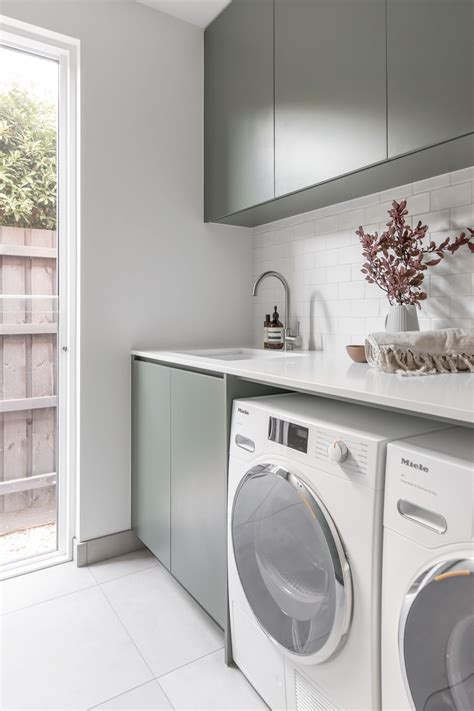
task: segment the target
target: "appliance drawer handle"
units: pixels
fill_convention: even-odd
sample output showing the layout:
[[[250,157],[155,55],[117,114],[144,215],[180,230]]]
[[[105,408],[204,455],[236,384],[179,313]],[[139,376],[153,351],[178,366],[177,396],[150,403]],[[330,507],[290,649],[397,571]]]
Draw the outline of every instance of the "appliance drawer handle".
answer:
[[[404,499],[400,499],[397,503],[397,509],[401,516],[417,524],[425,527],[439,534],[444,534],[447,530],[447,524],[446,520],[441,514],[425,508]]]
[[[237,434],[235,437],[235,442],[237,446],[249,452],[253,453],[255,450],[255,444],[252,440],[241,435]]]

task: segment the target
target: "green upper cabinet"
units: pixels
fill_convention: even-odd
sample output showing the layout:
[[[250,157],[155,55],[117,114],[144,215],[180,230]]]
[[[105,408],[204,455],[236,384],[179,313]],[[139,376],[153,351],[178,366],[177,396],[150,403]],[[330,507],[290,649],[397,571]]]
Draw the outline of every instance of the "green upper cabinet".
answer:
[[[205,31],[205,220],[211,221],[272,199],[274,195],[273,67],[273,0],[234,0],[225,10]]]
[[[233,0],[205,31],[205,220],[251,227],[472,165],[474,147],[473,102],[474,85],[472,40],[474,0]]]
[[[299,190],[386,159],[386,15],[385,0],[275,0],[275,192],[277,196]]]
[[[473,22],[473,0],[387,0],[388,22],[388,139],[389,157],[395,156],[467,134],[473,130],[473,54],[472,44]]]

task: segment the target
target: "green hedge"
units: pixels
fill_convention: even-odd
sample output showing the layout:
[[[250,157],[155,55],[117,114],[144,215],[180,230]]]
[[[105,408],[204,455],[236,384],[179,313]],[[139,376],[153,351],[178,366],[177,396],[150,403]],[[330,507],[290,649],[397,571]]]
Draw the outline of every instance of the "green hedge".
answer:
[[[57,141],[56,112],[52,105],[34,98],[21,88],[16,86],[0,93],[0,224],[7,226],[52,229],[56,229],[56,200],[57,196],[56,155]]]

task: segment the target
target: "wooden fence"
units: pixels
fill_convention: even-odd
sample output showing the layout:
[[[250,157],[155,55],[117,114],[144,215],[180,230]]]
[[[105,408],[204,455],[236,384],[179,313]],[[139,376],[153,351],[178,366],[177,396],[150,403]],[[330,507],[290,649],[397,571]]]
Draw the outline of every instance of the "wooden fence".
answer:
[[[0,505],[0,533],[55,521],[56,515],[57,428],[56,423],[57,371],[57,241],[55,231],[7,227],[0,227]]]

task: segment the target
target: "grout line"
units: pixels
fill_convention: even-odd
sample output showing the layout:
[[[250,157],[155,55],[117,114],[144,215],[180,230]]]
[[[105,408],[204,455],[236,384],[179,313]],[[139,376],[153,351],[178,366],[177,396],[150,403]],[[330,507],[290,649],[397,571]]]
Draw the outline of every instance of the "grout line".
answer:
[[[157,678],[154,679],[154,680],[156,684],[157,684],[164,695],[168,701],[172,709],[176,709],[175,708],[170,699],[168,695],[162,686],[159,682]]]
[[[93,572],[90,568],[90,566],[87,566],[98,585],[104,585],[110,582],[134,575],[145,571],[155,567],[164,567],[157,559],[153,559],[156,561],[150,565],[139,570],[132,571],[128,573],[125,573],[109,579],[100,581],[96,577]]]
[[[168,697],[157,680],[154,678],[130,688],[116,695],[103,700],[93,706],[88,707],[87,711],[92,711],[102,705],[119,698],[135,690],[152,683],[156,683],[159,687],[166,698],[170,704],[171,708],[174,709],[174,707],[171,703]]]
[[[223,645],[218,648],[204,654],[197,658],[187,662],[175,668],[157,676],[155,676],[155,680],[159,681],[159,679],[162,679],[167,676],[205,658],[222,650],[225,650]]]
[[[149,681],[155,680],[159,685],[172,707],[174,708],[166,693],[159,682],[159,679],[202,659],[223,649],[225,647],[221,646],[199,657],[159,675],[155,675],[152,669],[133,638],[131,634],[110,601],[102,587],[98,586],[110,607],[130,639],[148,669],[152,675],[152,679],[148,680]]]
[[[114,607],[103,589],[101,585],[98,585],[99,588],[104,597],[111,609],[123,628],[145,664],[151,674],[153,679],[155,678],[154,673],[132,636],[127,628],[125,624]],[[147,680],[151,682],[151,679]]]
[[[98,583],[94,582],[93,584],[85,586],[69,592],[54,596],[29,605],[13,610],[4,613],[0,613],[0,618],[15,614],[30,609],[39,605],[45,604],[77,593],[94,588],[95,587],[99,587]]]

